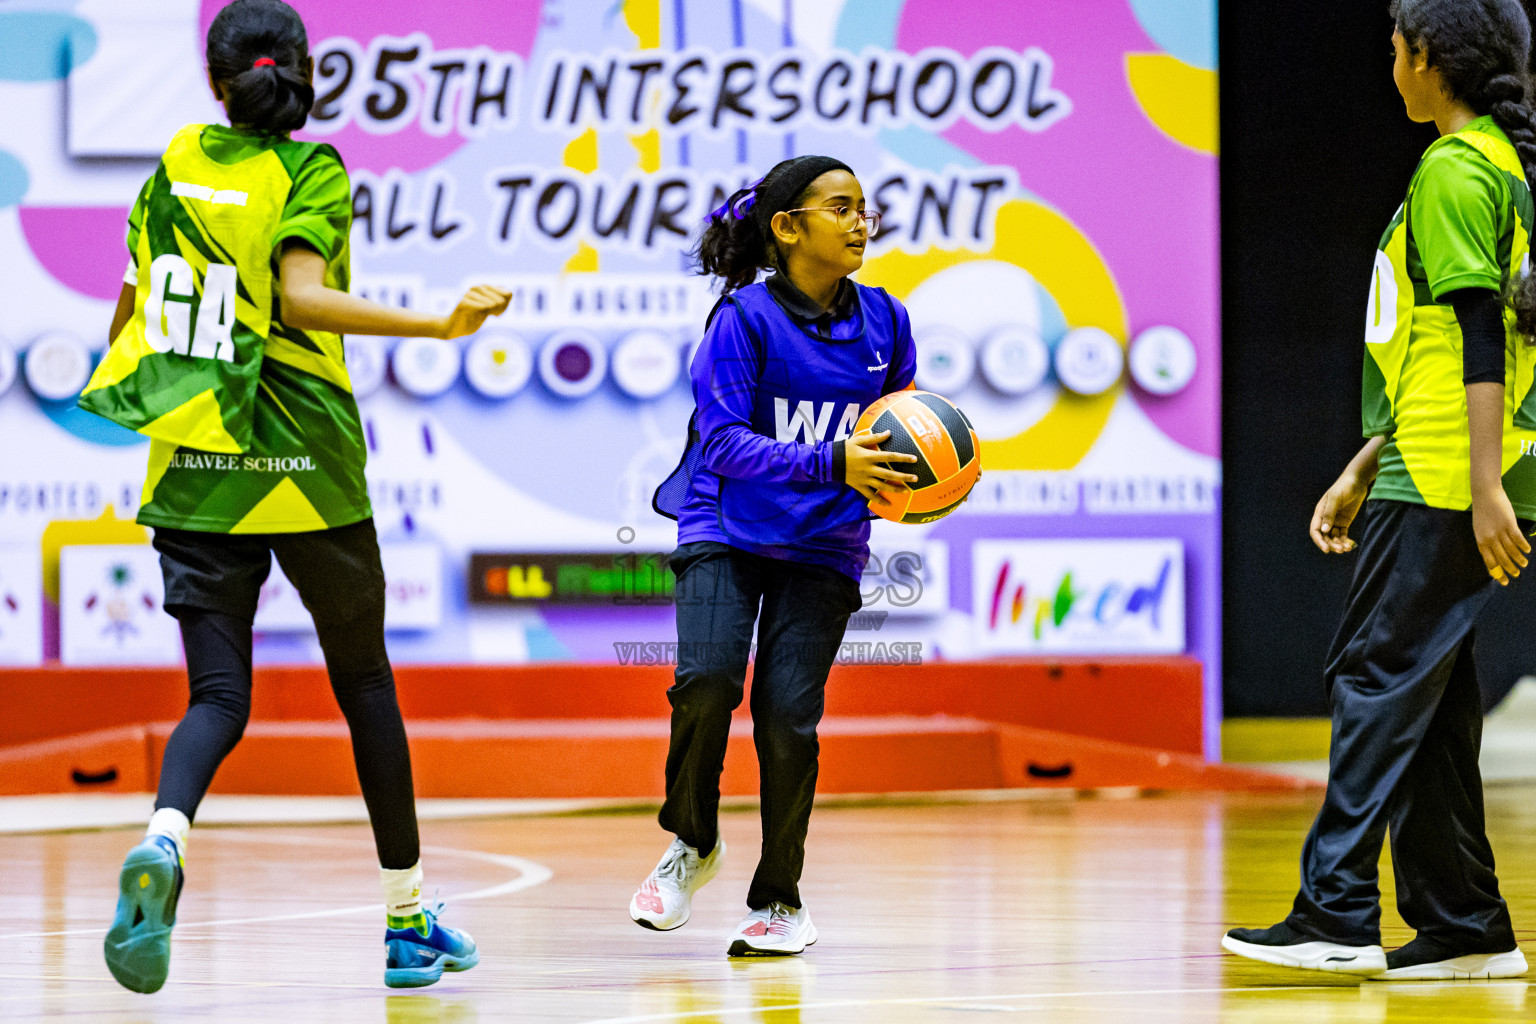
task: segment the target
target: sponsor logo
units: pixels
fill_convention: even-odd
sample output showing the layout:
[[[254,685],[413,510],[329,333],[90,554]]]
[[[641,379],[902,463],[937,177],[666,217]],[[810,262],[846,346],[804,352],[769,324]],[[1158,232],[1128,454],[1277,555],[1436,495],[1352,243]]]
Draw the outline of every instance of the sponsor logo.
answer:
[[[998,651],[1169,653],[1180,653],[1185,647],[1183,549],[1178,540],[978,541],[974,547],[973,600],[980,619],[977,624],[982,647]]]
[[[672,604],[675,576],[668,568],[666,554],[557,553],[553,554],[472,553],[469,568],[470,602],[478,605],[613,604]]]
[[[175,620],[163,613],[163,587],[157,553],[149,544],[113,545],[65,545],[60,552],[60,659],[67,665],[177,664],[181,659],[181,644]]]
[[[1029,595],[1029,585],[1017,574],[1009,575],[1014,568],[1011,561],[1004,561],[997,571],[987,627],[996,630],[1004,613],[1013,625],[1024,619],[1035,640],[1040,640],[1046,628],[1060,628],[1076,610],[1102,626],[1127,617],[1146,615],[1154,629],[1158,627],[1172,564],[1170,559],[1164,559],[1156,571],[1155,581],[1133,586],[1125,586],[1112,582],[1090,588],[1080,588],[1074,585],[1074,574],[1070,569],[1060,576],[1056,586],[1038,595]]]

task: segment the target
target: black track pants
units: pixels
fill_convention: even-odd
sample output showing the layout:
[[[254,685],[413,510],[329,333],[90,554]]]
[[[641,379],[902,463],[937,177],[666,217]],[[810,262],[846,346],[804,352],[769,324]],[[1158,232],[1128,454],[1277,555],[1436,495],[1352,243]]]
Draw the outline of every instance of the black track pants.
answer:
[[[825,686],[850,616],[861,604],[858,584],[835,569],[758,556],[714,541],[681,544],[670,560],[675,573],[679,650],[674,684],[667,691],[672,710],[670,748],[666,766],[666,799],[659,818],[661,825],[707,855],[718,837],[719,784],[733,711],[741,703],[755,621],[759,633],[750,702],[760,774],[762,845],[760,859],[746,902],[755,910],[775,901],[801,907],[798,889],[818,769],[817,727],[824,709]]]
[[[1516,947],[1508,910],[1499,893],[1492,851],[1486,835],[1479,765],[1482,711],[1472,652],[1474,621],[1495,589],[1476,546],[1470,514],[1387,499],[1367,502],[1354,575],[1343,621],[1331,649],[1325,677],[1333,718],[1329,784],[1324,803],[1304,845],[1301,868],[1302,881],[1289,922],[1301,932],[1351,945],[1380,944],[1378,859],[1389,828],[1399,910],[1408,926],[1466,952],[1502,952]]]

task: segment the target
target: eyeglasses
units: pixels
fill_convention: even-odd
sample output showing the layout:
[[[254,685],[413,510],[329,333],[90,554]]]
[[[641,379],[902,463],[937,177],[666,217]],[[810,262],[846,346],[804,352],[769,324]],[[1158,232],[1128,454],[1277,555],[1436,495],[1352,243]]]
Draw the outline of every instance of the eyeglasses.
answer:
[[[862,211],[846,206],[835,207],[821,207],[799,208],[782,211],[786,213],[807,212],[827,212],[835,215],[838,226],[841,230],[850,232],[854,230],[860,220],[864,220],[869,236],[877,235],[882,214],[877,211]]]

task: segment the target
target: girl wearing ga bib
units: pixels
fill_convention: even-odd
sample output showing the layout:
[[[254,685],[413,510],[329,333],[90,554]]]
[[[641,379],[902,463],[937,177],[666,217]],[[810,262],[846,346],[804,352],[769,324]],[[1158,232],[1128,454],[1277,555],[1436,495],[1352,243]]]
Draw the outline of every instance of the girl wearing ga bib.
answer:
[[[1536,291],[1526,273],[1533,220],[1532,171],[1536,169],[1536,120],[1526,91],[1532,29],[1519,0],[1394,0],[1394,77],[1412,121],[1434,121],[1442,136],[1426,152],[1376,254],[1368,311],[1362,408],[1367,443],[1317,505],[1311,525],[1312,541],[1327,554],[1354,550],[1348,530],[1363,507],[1359,554],[1344,615],[1324,673],[1334,717],[1327,796],[1303,847],[1300,891],[1286,920],[1267,929],[1233,929],[1222,942],[1228,950],[1260,961],[1392,980],[1514,977],[1527,972],[1497,880],[1485,828],[1479,766],[1482,710],[1473,656],[1473,622],[1494,591],[1525,567],[1536,506],[1536,344]],[[1382,951],[1377,866],[1385,834],[1390,834],[1399,912],[1418,935],[1404,947]]]
[[[148,435],[152,443],[138,522],[151,526],[165,576],[165,609],[179,620],[190,682],[190,706],[166,744],[149,833],[124,861],[116,917],[105,939],[105,957],[114,976],[132,991],[153,992],[165,983],[190,825],[219,764],[240,739],[250,712],[253,615],[274,554],[313,617],[335,696],[347,720],[379,856],[387,909],[385,983],[399,987],[431,984],[446,970],[472,968],[479,957],[469,936],[441,925],[421,903],[419,845],[409,753],[384,641],[384,580],[364,475],[366,445],[343,356],[342,333],[459,337],[505,309],[509,295],[490,288],[473,288],[447,318],[385,307],[348,295],[351,198],[347,175],[334,148],[288,137],[306,121],[314,96],[305,28],[296,12],[279,0],[234,0],[210,24],[206,55],[210,83],[231,125],[189,125],[178,132],[130,213],[127,241],[131,259],[112,326],[112,345],[80,399],[81,406]]]
[[[858,581],[868,557],[869,503],[878,490],[918,479],[885,464],[916,460],[875,447],[890,434],[852,434],[861,410],[884,394],[913,386],[915,355],[906,311],[883,291],[851,282],[879,214],[866,213],[862,187],[845,164],[829,157],[805,156],[784,161],[713,213],[697,249],[703,272],[722,278],[725,288],[690,367],[696,406],[684,459],[653,499],[656,510],[678,520],[678,547],[670,559],[676,582],[678,665],[668,695],[673,711],[661,826],[677,837],[630,902],[631,919],[656,931],[680,927],[689,918],[692,895],[718,872],[725,851],[718,830],[719,783],[733,711],[740,703],[756,628],[751,706],[761,777],[762,850],[747,899],[750,912],[728,942],[731,956],[796,954],[817,938],[798,889],[817,773],[818,733],[826,683],[850,615],[862,605]],[[764,283],[753,283],[762,269],[773,270]]]

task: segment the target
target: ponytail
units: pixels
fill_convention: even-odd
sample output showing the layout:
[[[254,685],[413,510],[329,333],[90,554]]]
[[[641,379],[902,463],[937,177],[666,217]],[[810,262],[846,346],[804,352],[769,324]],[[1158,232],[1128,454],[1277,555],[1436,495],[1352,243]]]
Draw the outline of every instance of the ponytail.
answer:
[[[776,256],[756,219],[748,214],[754,203],[759,182],[734,192],[724,205],[710,214],[709,221],[695,248],[690,254],[697,264],[699,274],[721,278],[724,292],[728,293],[753,283],[760,270],[776,265]]]
[[[721,278],[725,294],[752,284],[761,270],[781,268],[770,225],[774,214],[802,205],[816,179],[831,170],[852,170],[833,157],[806,155],[779,162],[759,181],[734,192],[723,205],[711,212],[706,226],[696,246],[689,254],[697,264],[699,274]]]
[[[281,0],[235,0],[218,12],[207,33],[206,56],[210,76],[221,86],[231,124],[277,134],[286,134],[304,126],[314,101],[314,92],[309,80],[311,69],[306,30],[297,12]]]

